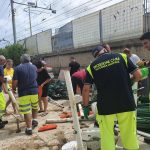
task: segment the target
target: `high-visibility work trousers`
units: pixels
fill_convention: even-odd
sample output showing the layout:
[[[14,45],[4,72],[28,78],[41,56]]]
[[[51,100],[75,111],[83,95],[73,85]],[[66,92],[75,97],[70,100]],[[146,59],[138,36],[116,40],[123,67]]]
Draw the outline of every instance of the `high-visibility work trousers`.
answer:
[[[101,150],[115,150],[115,146],[114,129],[114,120],[117,119],[118,121],[120,132],[121,139],[124,149],[129,150],[138,150],[139,148],[139,146],[136,131],[136,117],[135,112],[123,112],[125,113],[121,113],[109,115],[97,115],[97,117],[96,118],[100,128],[101,146]]]
[[[6,104],[6,102],[3,92],[0,92],[0,120],[5,112]]]
[[[32,110],[32,109],[37,110],[38,108],[38,96],[36,93],[35,95],[31,95],[23,96],[18,98],[19,102],[19,110],[21,114],[30,114]]]

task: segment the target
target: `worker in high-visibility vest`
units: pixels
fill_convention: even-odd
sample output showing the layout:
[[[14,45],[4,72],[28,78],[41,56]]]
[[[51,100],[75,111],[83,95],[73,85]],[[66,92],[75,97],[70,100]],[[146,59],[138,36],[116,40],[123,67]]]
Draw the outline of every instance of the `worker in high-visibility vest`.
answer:
[[[27,54],[23,54],[20,59],[21,63],[21,64],[16,67],[14,71],[12,86],[13,91],[16,91],[17,86],[18,88],[18,97],[19,109],[20,113],[24,115],[24,118],[27,126],[25,132],[28,135],[32,135],[32,129],[38,126],[37,116],[38,106],[38,86],[36,81],[37,77],[37,68],[30,62],[31,60],[30,56]]]
[[[2,121],[2,118],[5,112],[6,105],[6,101],[4,95],[2,91],[2,85],[4,81],[4,76],[3,67],[6,62],[6,60],[4,56],[2,55],[0,55],[0,129],[4,128],[5,126],[8,122],[6,121]]]
[[[133,82],[137,82],[137,81],[141,80],[141,73],[139,69],[129,59],[126,54],[111,53],[102,46],[99,46],[92,51],[93,56],[96,58],[87,68],[87,73],[83,90],[83,94],[84,114],[87,119],[89,111],[88,103],[89,105],[89,95],[91,84],[95,83],[97,90],[97,108],[98,112],[97,119],[100,129],[101,143],[101,150],[115,150],[114,129],[114,120],[117,118],[120,130],[121,137],[123,146],[126,149],[135,150],[139,149],[138,139],[136,133],[136,118],[135,111],[136,107],[133,95],[131,79],[129,74],[132,74],[132,78]]]

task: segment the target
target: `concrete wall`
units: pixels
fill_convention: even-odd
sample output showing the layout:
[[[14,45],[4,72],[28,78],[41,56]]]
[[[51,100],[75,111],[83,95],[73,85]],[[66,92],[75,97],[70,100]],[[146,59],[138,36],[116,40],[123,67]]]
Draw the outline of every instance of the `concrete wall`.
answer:
[[[85,48],[84,48],[70,52],[71,51],[66,52],[58,53],[60,54],[55,54],[47,56],[44,56],[46,62],[51,65],[54,69],[55,72],[58,73],[60,69],[63,69],[68,67],[69,62],[69,58],[72,56],[76,58],[77,62],[79,62],[80,63],[82,67],[86,67],[93,59],[93,58],[90,51],[93,47],[87,47]],[[126,44],[122,45],[118,43],[116,46],[115,44],[113,48],[112,48],[114,52],[120,52],[124,49],[123,48],[127,47],[131,48],[132,52],[132,53],[136,54],[142,59],[150,60],[150,51],[143,49],[142,45],[136,45],[138,46],[130,45],[130,46]]]
[[[82,53],[78,52],[80,53],[74,53],[70,54],[69,52],[69,54],[54,56],[50,56],[45,58],[44,60],[53,67],[55,73],[58,74],[60,70],[60,69],[64,69],[68,68],[68,66],[70,62],[69,60],[71,56],[75,57],[77,61],[78,62],[80,63],[82,67],[86,67],[86,66],[91,63],[89,62],[93,60],[93,58],[90,52],[86,52]]]

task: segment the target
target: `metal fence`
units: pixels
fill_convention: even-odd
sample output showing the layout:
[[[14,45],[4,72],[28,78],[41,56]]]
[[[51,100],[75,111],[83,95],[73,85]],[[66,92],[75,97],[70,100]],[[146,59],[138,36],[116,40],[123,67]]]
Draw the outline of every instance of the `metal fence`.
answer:
[[[30,54],[36,55],[36,53],[40,54],[44,54],[48,53],[74,49],[83,47],[96,45],[102,42],[110,43],[110,42],[126,40],[138,38],[146,31],[150,31],[150,20],[149,5],[150,0],[125,0],[121,2],[101,10],[91,14],[78,18],[58,29],[56,34],[54,36],[50,36],[42,34],[38,36],[43,38],[37,38],[38,40],[34,40],[35,36],[27,38],[23,41],[20,41],[21,44],[25,43],[26,48],[30,49]],[[46,44],[46,49],[45,47]]]
[[[61,51],[69,49],[73,49],[73,33],[71,32],[63,32],[61,33],[60,33],[56,35],[54,35],[52,40],[53,46],[53,51],[57,52],[55,51]]]

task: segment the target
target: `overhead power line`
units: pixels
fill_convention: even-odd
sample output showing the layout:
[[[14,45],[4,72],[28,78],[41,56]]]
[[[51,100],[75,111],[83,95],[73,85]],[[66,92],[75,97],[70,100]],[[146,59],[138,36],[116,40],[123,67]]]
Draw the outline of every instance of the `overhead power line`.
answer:
[[[64,15],[65,14],[69,15],[67,16],[69,17],[73,17],[87,11],[88,10],[82,10],[82,8],[79,12],[79,10],[75,12],[77,13],[74,14],[69,16],[70,13],[69,12],[73,11],[71,10],[75,10],[75,9],[80,7],[84,5],[82,4],[82,5],[75,7],[61,14],[57,15],[56,16],[46,20],[47,21],[44,21],[38,24],[32,26],[32,28],[37,27],[37,26],[49,21],[50,21],[55,18],[57,18]],[[90,10],[94,8],[99,7],[97,4],[99,2],[101,2],[101,0],[98,0],[97,3],[95,3],[96,6],[90,8],[89,10]],[[60,19],[54,21],[60,22],[64,20],[64,18],[60,18]],[[103,5],[113,0],[107,0],[107,1],[101,4],[102,5]],[[56,24],[56,22],[52,23],[52,21],[49,26],[53,24]],[[26,28],[27,31],[29,28]],[[18,33],[20,32],[22,31],[18,31]],[[85,3],[84,4],[87,4],[87,2]],[[91,1],[88,1],[88,3],[89,2]],[[90,4],[89,6],[91,6]]]
[[[56,22],[53,23],[51,22],[51,24],[49,25],[48,23],[47,26],[44,26],[45,27],[37,28],[37,29],[33,30],[35,33],[36,31],[40,31],[40,32],[48,29],[48,28],[52,27],[53,24],[56,24]],[[65,24],[66,22],[62,22],[65,21],[64,18],[60,20],[58,22],[60,22],[60,24],[57,24],[57,26],[55,26],[55,29]],[[80,12],[78,11],[78,12],[76,12],[76,14],[73,15],[73,16],[76,16],[80,14],[81,14],[87,11],[86,10],[80,10]],[[92,10],[93,8],[99,7],[96,5],[97,6],[91,7]],[[107,3],[108,1],[102,4],[104,4]],[[70,21],[72,21],[70,20]],[[68,22],[70,22],[68,21]],[[69,16],[70,17],[70,16]],[[50,26],[51,25],[51,26]]]
[[[79,7],[83,6],[88,3],[91,2],[91,0],[88,1],[84,3],[82,5],[77,6],[65,12],[55,16],[56,16],[45,20],[47,20],[40,23],[32,26],[33,29],[36,26],[43,24],[46,22],[53,20],[53,19],[57,19],[57,18],[65,15],[68,15],[68,14],[72,13],[72,10],[75,10],[76,8],[79,9]],[[79,10],[76,10],[77,12],[79,12]],[[98,0],[98,2],[102,0]],[[26,30],[30,28],[26,28]],[[54,20],[54,21],[57,21],[57,20]],[[91,4],[89,6],[91,6]],[[65,19],[65,18],[62,18]],[[93,0],[92,1],[93,1]],[[94,0],[95,1],[95,0]],[[59,21],[59,20],[58,20]],[[20,32],[20,31],[19,32]]]
[[[46,20],[41,22],[42,23],[38,23],[32,26],[34,32],[47,29],[48,28],[52,27],[52,25],[58,24],[57,25],[57,27],[61,27],[60,26],[65,24],[65,21],[63,20],[66,20],[66,14],[69,18],[73,17],[73,18],[79,15],[79,14],[83,14],[83,13],[87,12],[92,9],[95,8],[100,7],[97,5],[103,5],[103,2],[102,4],[99,4],[100,2],[101,3],[100,0],[96,1],[96,2],[97,3],[95,3],[91,5],[91,3],[89,2],[93,1],[91,2],[95,2],[95,1],[96,0],[91,0],[89,1],[87,1],[86,4],[84,3],[81,5],[75,7],[69,10],[64,12],[64,13],[57,15],[54,17],[52,17]],[[24,30],[26,33],[29,29],[30,28],[26,28],[17,32],[19,38],[20,32],[21,34]],[[82,6],[88,6],[86,7],[90,6],[90,8],[91,9],[87,10],[82,9]],[[108,3],[114,0],[109,0],[106,2],[105,3]],[[44,27],[39,27],[40,25],[44,25]],[[72,13],[72,9],[74,13],[73,15]],[[64,22],[62,25],[62,21],[64,21]],[[52,28],[56,28],[56,26],[54,27]],[[48,22],[52,21],[51,22],[51,23]],[[26,29],[27,31],[25,31]],[[57,23],[56,22],[57,20]]]

